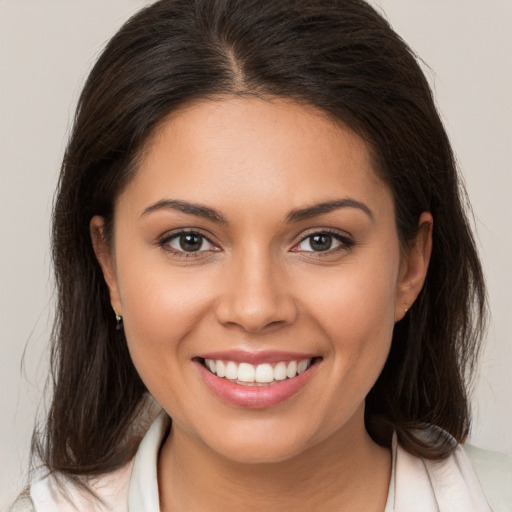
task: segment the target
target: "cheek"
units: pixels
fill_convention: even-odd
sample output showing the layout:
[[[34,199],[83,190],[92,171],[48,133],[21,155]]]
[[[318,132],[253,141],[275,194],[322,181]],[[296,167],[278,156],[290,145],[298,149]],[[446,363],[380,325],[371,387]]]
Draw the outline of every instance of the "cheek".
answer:
[[[118,267],[118,278],[124,321],[125,333],[132,358],[143,379],[145,375],[160,372],[165,373],[173,368],[181,359],[185,359],[190,348],[183,341],[185,337],[195,330],[208,309],[209,294],[204,285],[204,276],[198,276],[197,272],[177,271],[161,261],[154,263],[149,259],[137,258],[137,254],[132,254],[130,258],[120,263]]]
[[[207,304],[207,294],[204,289],[176,274],[168,275],[164,272],[154,272],[146,268],[143,274],[139,274],[138,279],[127,278],[123,281],[122,298],[124,317],[124,327],[129,351],[136,369],[149,391],[168,411],[172,411],[175,420],[186,425],[186,418],[181,417],[182,411],[188,410],[187,398],[191,394],[183,377],[183,373],[191,364],[191,357],[194,347],[190,342],[209,308]]]
[[[390,348],[394,324],[396,286],[398,271],[399,253],[391,248],[388,255],[376,256],[364,261],[354,259],[353,263],[339,268],[323,282],[308,283],[309,292],[307,306],[310,318],[314,319],[329,343],[329,354],[332,358],[335,374],[340,376],[335,385],[345,388],[350,387],[363,399],[377,378],[387,358]]]
[[[372,258],[373,261],[355,261],[336,269],[330,275],[325,275],[323,279],[306,283],[308,307],[315,310],[314,317],[319,319],[322,327],[331,334],[332,339],[342,341],[357,337],[364,338],[371,333],[390,333],[394,325],[394,313],[398,271],[398,252],[395,257],[392,253],[390,257]]]

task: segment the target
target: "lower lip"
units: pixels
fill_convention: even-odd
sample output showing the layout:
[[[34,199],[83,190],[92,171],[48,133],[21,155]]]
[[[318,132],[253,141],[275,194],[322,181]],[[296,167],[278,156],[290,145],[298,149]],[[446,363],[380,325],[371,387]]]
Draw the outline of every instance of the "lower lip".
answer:
[[[283,380],[273,384],[260,386],[240,385],[232,382],[224,378],[220,378],[205,368],[201,362],[195,361],[203,379],[211,391],[219,398],[223,401],[235,406],[254,409],[275,406],[285,401],[290,398],[302,389],[315,372],[317,364],[314,364],[301,374],[293,378]]]

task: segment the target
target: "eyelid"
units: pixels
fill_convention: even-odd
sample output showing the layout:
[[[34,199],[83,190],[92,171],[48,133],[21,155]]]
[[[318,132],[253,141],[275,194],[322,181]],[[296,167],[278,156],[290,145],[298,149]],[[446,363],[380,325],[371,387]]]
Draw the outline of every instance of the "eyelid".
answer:
[[[207,253],[221,250],[218,244],[213,241],[211,235],[207,234],[200,228],[190,227],[192,228],[179,228],[165,232],[157,238],[156,243],[160,247],[167,252],[177,255],[191,257],[203,255]],[[290,250],[293,252],[299,252],[315,254],[315,256],[321,256],[351,249],[355,244],[351,235],[345,231],[332,228],[326,228],[319,227],[310,229],[305,232],[301,233],[300,238],[295,242]],[[186,251],[177,249],[168,245],[170,241],[187,234],[197,234],[210,244],[213,247],[205,250],[191,251]],[[310,251],[297,249],[295,248],[313,235],[326,234],[333,237],[340,244],[336,247],[330,248],[324,251]]]
[[[338,251],[347,250],[353,247],[355,243],[351,235],[344,231],[331,228],[314,228],[304,233],[302,233],[298,241],[292,247],[292,252],[312,253],[319,256],[330,254],[334,253]],[[330,248],[324,251],[319,251],[293,250],[299,245],[310,237],[320,234],[326,234],[331,236],[339,242],[341,242],[339,246],[334,248]]]
[[[168,231],[158,237],[156,244],[157,245],[167,252],[182,256],[192,257],[201,255],[205,253],[220,250],[217,243],[213,242],[210,236],[205,234],[203,230],[199,228],[179,228],[169,231]],[[168,245],[170,241],[188,234],[197,234],[209,243],[214,248],[212,249],[193,251],[186,251],[177,249]]]

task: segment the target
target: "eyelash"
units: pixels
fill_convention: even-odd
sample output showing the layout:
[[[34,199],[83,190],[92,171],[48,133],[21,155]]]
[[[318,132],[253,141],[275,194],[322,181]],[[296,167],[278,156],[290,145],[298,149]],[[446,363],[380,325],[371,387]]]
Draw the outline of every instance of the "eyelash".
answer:
[[[315,257],[321,257],[331,255],[338,252],[350,250],[356,243],[349,237],[331,229],[321,229],[309,233],[301,238],[291,249],[292,252],[297,252],[314,254]],[[188,235],[195,235],[201,239],[201,247],[205,241],[215,247],[215,244],[204,234],[197,230],[184,230],[170,234],[165,234],[158,240],[157,244],[164,250],[175,256],[184,258],[199,257],[204,256],[204,252],[216,252],[221,250],[217,248],[213,250],[200,250],[192,251],[178,250],[169,246],[172,241],[177,240],[181,237]],[[341,244],[333,249],[329,248],[324,251],[309,251],[293,250],[307,240],[319,235],[327,235]]]
[[[205,235],[199,231],[190,229],[192,230],[184,230],[170,234],[163,235],[158,241],[158,245],[165,251],[170,253],[174,256],[186,258],[203,256],[205,252],[211,252],[211,250],[206,251],[202,250],[193,251],[177,250],[169,245],[172,241],[177,240],[181,237],[188,235],[195,235],[201,239],[201,247],[205,241],[215,247],[215,244]],[[215,249],[214,252],[218,251],[220,249]]]
[[[340,252],[347,251],[354,247],[355,243],[350,237],[332,229],[324,228],[309,233],[302,237],[297,244],[293,245],[292,252],[301,252],[310,256],[314,255],[314,257],[321,257],[332,256],[332,255]],[[328,235],[341,244],[337,247],[328,249],[324,251],[293,251],[294,248],[297,247],[305,241],[319,235]]]

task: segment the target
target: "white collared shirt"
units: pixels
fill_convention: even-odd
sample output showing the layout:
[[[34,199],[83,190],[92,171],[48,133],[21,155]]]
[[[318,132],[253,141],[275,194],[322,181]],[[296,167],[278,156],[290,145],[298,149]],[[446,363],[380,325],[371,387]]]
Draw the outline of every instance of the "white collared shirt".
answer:
[[[392,471],[387,502],[384,512],[512,512],[512,457],[470,448],[468,451],[480,469],[480,476],[488,488],[492,486],[493,510],[489,505],[471,461],[464,449],[459,445],[450,457],[442,461],[432,461],[413,456],[398,445],[395,435],[392,448]],[[89,494],[62,480],[68,499],[64,496],[63,489],[57,485],[55,476],[47,476],[32,484],[30,491],[30,496],[37,512],[122,512],[160,512],[157,473],[158,454],[163,440],[168,430],[170,420],[165,413],[161,412],[148,430],[141,443],[134,459],[117,471],[101,476],[91,482],[92,489],[104,502],[106,506],[99,504]],[[16,512],[30,509],[16,508]]]

